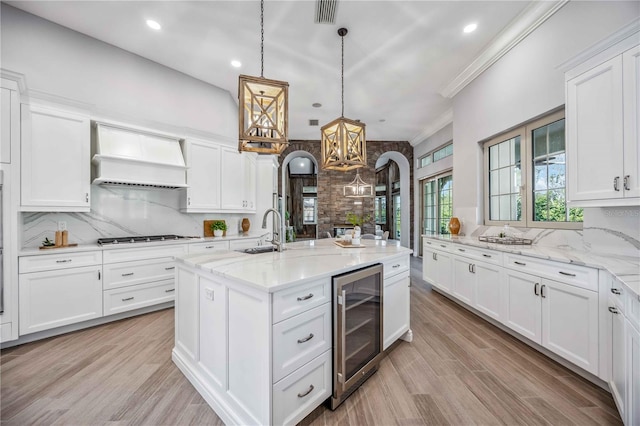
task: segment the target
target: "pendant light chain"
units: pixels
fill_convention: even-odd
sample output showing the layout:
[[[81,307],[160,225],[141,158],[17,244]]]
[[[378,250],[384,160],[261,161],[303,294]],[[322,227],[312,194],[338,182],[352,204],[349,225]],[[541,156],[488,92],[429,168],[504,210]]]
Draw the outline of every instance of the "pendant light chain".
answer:
[[[342,35],[341,38],[342,47],[341,64],[341,102],[342,108],[341,117],[344,117],[344,35]]]
[[[261,0],[261,77],[264,78],[264,0]]]

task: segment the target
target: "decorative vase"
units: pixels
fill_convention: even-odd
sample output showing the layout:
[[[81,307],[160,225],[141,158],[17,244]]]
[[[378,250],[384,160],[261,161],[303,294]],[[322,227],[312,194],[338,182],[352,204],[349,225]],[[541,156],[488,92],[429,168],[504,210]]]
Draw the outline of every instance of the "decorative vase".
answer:
[[[223,230],[214,230],[213,233],[214,237],[222,237],[224,232]]]
[[[451,217],[451,218],[448,225],[449,230],[452,235],[458,235],[461,226],[460,225],[459,219],[456,217]]]
[[[241,224],[242,230],[245,234],[249,231],[250,227],[250,222],[248,218],[243,218]]]

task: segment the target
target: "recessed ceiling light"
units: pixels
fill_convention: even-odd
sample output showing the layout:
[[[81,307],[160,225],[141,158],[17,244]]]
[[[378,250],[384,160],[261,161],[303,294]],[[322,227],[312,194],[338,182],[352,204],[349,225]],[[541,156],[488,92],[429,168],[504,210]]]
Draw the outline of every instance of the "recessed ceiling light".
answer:
[[[157,21],[149,19],[146,22],[147,25],[151,28],[155,30],[160,30],[161,28],[161,26]]]
[[[231,63],[232,66],[236,68],[238,68],[242,66],[242,63],[240,61],[236,60],[232,60]]]
[[[477,25],[476,23],[472,23],[464,27],[463,31],[465,32],[463,33],[470,33],[476,30],[477,29]]]
[[[320,103],[316,103],[318,102],[314,103],[313,102],[312,107],[317,108],[321,107],[323,105]]]
[[[379,122],[384,122],[387,120],[383,118],[384,119],[379,119]]]

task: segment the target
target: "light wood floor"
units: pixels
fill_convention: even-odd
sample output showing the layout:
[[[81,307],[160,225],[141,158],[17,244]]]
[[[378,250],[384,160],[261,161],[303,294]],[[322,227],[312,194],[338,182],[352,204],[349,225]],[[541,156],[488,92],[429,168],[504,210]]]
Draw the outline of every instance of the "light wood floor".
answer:
[[[379,371],[334,412],[320,406],[301,423],[316,425],[379,425],[408,424],[421,425],[524,424],[575,425],[622,424],[610,395],[435,292],[422,280],[419,259],[412,259],[412,280],[411,323],[415,338],[412,343],[401,342],[382,362]],[[1,421],[3,425],[45,424],[108,425],[148,424],[153,425],[222,424],[219,419],[173,364],[170,356],[173,343],[173,308],[1,351],[0,374]]]

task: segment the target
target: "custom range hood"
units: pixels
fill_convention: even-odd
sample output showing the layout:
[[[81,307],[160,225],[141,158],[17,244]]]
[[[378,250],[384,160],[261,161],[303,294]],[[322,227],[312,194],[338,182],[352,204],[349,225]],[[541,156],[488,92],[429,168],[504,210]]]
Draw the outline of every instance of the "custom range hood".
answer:
[[[94,129],[95,153],[92,159],[93,184],[105,184],[176,189],[186,187],[186,167],[178,139],[165,136],[151,134],[102,123],[95,123]]]

